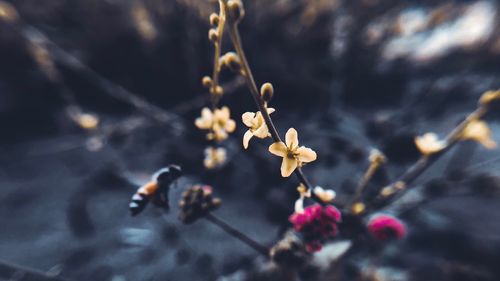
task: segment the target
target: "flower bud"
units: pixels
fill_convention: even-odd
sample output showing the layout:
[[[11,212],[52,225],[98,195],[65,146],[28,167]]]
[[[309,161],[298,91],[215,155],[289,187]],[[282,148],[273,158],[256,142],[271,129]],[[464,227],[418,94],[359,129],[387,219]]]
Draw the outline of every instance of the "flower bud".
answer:
[[[218,85],[214,88],[213,87],[210,89],[210,93],[218,96],[222,96],[224,93],[224,91],[222,87]]]
[[[0,20],[8,22],[14,22],[18,20],[19,16],[16,10],[12,5],[5,1],[0,1]]]
[[[95,115],[87,113],[81,113],[77,118],[77,122],[80,127],[87,130],[96,129],[99,124],[99,118]]]
[[[218,35],[217,30],[214,29],[210,29],[208,35],[209,40],[213,43],[215,43],[218,39]]]
[[[206,185],[196,185],[189,188],[182,193],[181,199],[179,203],[180,211],[179,218],[183,223],[188,224],[192,223],[197,220],[205,216],[212,211],[218,208],[221,204],[221,199],[213,197],[213,192],[211,187]]]
[[[351,208],[351,212],[356,215],[360,215],[361,214],[365,211],[366,207],[364,203],[360,202],[357,202],[353,204]]]
[[[213,13],[210,16],[210,23],[212,27],[214,27],[218,26],[219,22],[219,16],[217,14]]]
[[[228,67],[231,71],[238,72],[241,70],[241,63],[239,58],[236,53],[232,52],[227,52],[222,58],[222,62],[221,62],[223,66]]]
[[[243,18],[245,14],[244,8],[242,2],[239,0],[229,0],[227,3],[227,8],[229,19],[236,23],[240,22]]]
[[[398,240],[403,238],[406,236],[407,230],[405,224],[396,218],[389,215],[379,214],[371,218],[368,223],[368,230],[376,240],[383,241],[392,239],[396,239]]]
[[[498,101],[500,101],[500,90],[496,90],[498,91],[488,91],[486,92],[481,96],[479,101],[479,105],[485,106],[489,105],[493,102]]]
[[[269,102],[272,98],[274,93],[274,89],[271,83],[266,83],[264,84],[263,84],[260,90],[260,93],[262,98],[265,102]]]
[[[213,83],[212,78],[208,76],[204,76],[202,79],[202,83],[203,87],[208,88],[212,87]]]

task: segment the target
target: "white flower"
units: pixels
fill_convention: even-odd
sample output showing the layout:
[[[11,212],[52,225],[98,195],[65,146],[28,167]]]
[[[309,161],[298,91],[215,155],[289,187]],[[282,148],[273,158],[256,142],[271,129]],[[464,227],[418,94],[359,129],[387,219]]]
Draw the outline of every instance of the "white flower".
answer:
[[[247,150],[250,139],[255,136],[262,139],[266,138],[270,136],[269,130],[262,115],[260,111],[255,113],[253,112],[245,112],[242,116],[242,120],[245,125],[249,128],[245,133],[243,139],[243,147]],[[267,108],[268,115],[272,113],[276,110],[273,108]]]
[[[281,174],[284,178],[290,176],[297,167],[301,167],[304,163],[308,163],[313,161],[317,159],[317,154],[311,149],[304,146],[299,146],[298,137],[298,133],[294,128],[290,128],[287,132],[285,136],[285,143],[281,142],[276,142],[269,146],[269,151],[273,154],[278,156],[283,157],[281,168]]]
[[[447,146],[447,143],[443,140],[439,140],[437,135],[433,133],[427,133],[422,136],[417,136],[415,139],[415,143],[420,152],[424,155],[428,155],[433,154],[442,150]]]

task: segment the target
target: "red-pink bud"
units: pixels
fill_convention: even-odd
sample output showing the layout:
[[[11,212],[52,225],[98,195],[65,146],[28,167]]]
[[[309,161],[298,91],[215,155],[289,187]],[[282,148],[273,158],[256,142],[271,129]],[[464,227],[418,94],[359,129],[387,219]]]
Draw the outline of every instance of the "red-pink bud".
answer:
[[[375,239],[383,241],[391,239],[401,239],[405,237],[407,232],[405,224],[398,219],[390,215],[380,214],[381,215],[376,215],[369,220],[368,225],[368,229]]]

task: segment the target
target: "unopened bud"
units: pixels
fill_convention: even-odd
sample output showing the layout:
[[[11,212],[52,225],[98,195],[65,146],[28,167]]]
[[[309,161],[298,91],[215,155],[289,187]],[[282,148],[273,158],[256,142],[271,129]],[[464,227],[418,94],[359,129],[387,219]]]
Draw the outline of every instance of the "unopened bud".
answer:
[[[230,18],[233,22],[238,23],[243,18],[245,14],[243,5],[241,1],[239,0],[228,0],[227,5],[228,13]]]
[[[212,77],[206,76],[205,75],[202,79],[202,84],[205,88],[209,88],[212,87],[213,82],[211,78]]]
[[[13,22],[18,20],[19,16],[15,8],[9,3],[5,1],[0,1],[0,20],[8,22]]]
[[[213,13],[210,16],[210,23],[212,27],[214,27],[218,26],[219,22],[219,16],[217,14]]]
[[[365,204],[361,202],[357,202],[352,205],[351,210],[353,214],[358,215],[364,212],[366,208]]]
[[[262,98],[265,102],[269,102],[272,98],[274,93],[274,89],[271,83],[266,83],[261,86],[261,88],[260,93]]]
[[[210,91],[213,94],[218,96],[222,96],[224,93],[223,88],[221,86],[217,85],[216,87],[212,87]]]
[[[223,59],[222,64],[227,67],[231,70],[235,72],[239,72],[241,69],[241,65],[240,60],[236,53],[232,52],[227,52],[223,57]]]
[[[209,40],[214,43],[218,40],[218,35],[216,30],[214,29],[210,29],[208,35]]]

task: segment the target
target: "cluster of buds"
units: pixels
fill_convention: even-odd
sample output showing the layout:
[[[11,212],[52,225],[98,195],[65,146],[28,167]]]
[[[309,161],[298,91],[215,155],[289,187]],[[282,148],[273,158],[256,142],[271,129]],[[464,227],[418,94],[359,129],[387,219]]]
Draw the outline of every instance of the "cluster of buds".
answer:
[[[201,116],[195,120],[195,124],[199,129],[204,130],[208,130],[207,139],[210,140],[214,140],[220,142],[228,138],[228,134],[234,132],[236,128],[236,122],[230,118],[230,111],[228,107],[224,106],[225,107],[213,109],[213,111],[206,107],[201,110]]]
[[[189,224],[195,222],[196,220],[205,216],[210,212],[218,208],[221,204],[221,200],[218,198],[214,198],[213,195],[212,187],[207,185],[196,185],[191,187],[187,190],[183,192],[182,197],[179,203],[180,211],[179,219],[185,224]]]
[[[335,207],[331,205],[322,206],[317,204],[306,207],[302,212],[296,212],[290,216],[289,221],[293,224],[295,231],[301,234],[307,251],[311,252],[315,252],[320,250],[322,246],[322,242],[327,239],[335,237],[337,234],[337,225],[341,220],[341,212]]]
[[[217,85],[214,83],[212,78],[208,76],[204,76],[202,79],[202,84],[204,87],[209,89],[210,94],[211,94],[220,98],[224,93],[223,88],[219,85]]]
[[[205,152],[204,164],[205,168],[210,169],[214,169],[222,166],[226,162],[227,156],[227,152],[225,148],[221,147],[216,148],[210,146],[205,149],[204,154]]]

